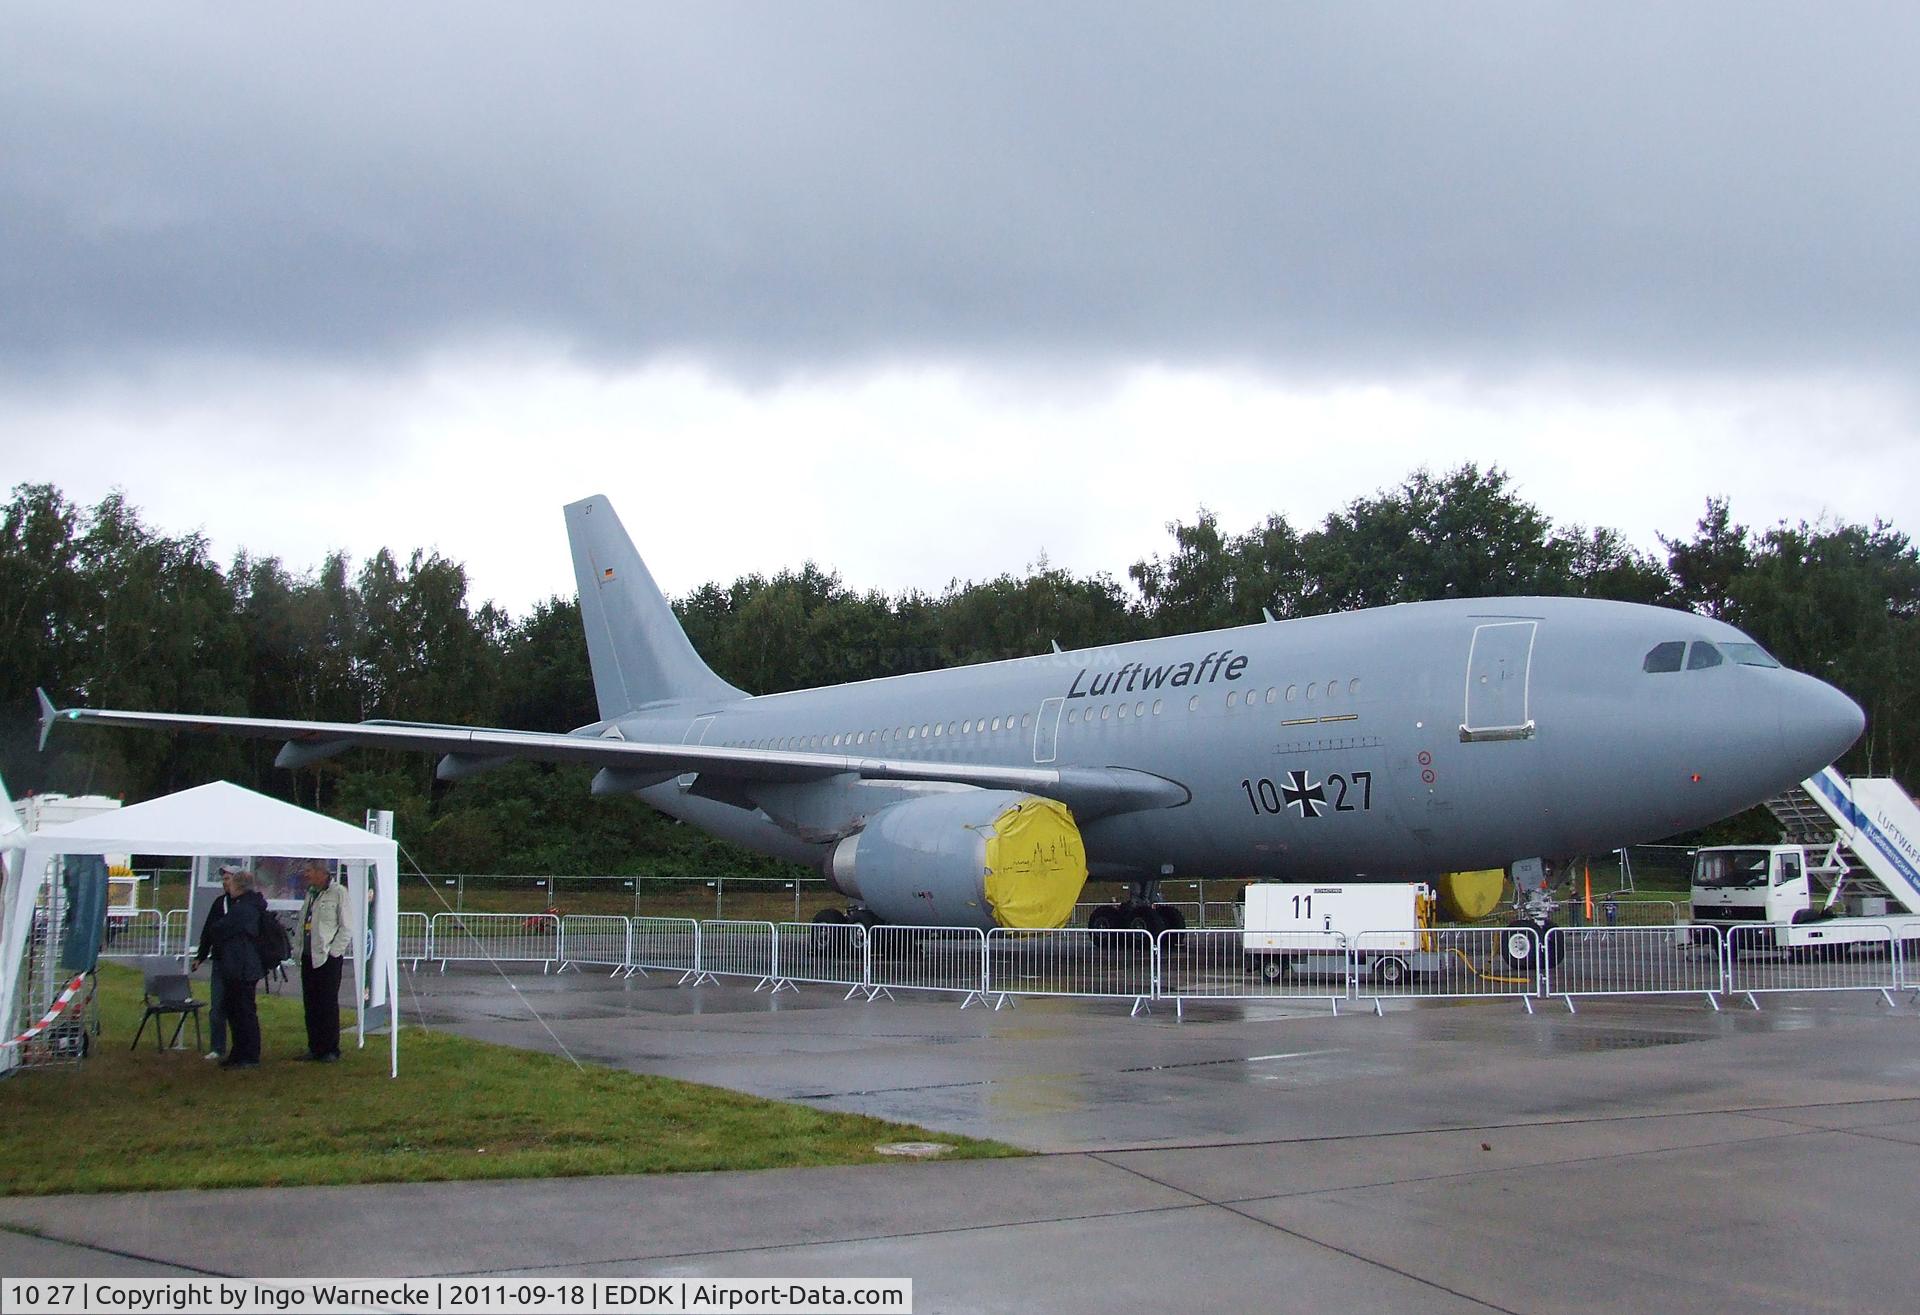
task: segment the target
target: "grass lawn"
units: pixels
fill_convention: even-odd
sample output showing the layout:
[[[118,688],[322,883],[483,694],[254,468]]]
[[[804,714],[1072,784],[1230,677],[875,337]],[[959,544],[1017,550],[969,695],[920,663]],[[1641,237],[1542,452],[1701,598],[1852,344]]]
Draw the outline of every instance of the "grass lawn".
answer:
[[[661,1078],[626,1073],[410,1027],[402,1030],[399,1078],[388,1079],[385,1036],[331,1066],[290,1062],[305,1046],[297,984],[260,997],[265,1059],[260,1069],[225,1071],[191,1051],[155,1052],[149,1031],[136,1052],[127,1049],[142,1012],[140,976],[133,969],[103,964],[100,974],[102,1034],[85,1063],[16,1073],[0,1083],[0,1195],[671,1172],[880,1162],[878,1143],[933,1140],[954,1146],[946,1159],[1016,1155],[1009,1147]]]

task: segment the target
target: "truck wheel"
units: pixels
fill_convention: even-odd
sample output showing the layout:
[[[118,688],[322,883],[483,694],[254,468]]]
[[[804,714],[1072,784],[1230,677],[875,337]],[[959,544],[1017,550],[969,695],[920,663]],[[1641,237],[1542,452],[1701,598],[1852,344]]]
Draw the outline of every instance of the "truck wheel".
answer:
[[[1374,980],[1384,985],[1393,986],[1402,983],[1408,975],[1407,965],[1403,960],[1391,956],[1378,959],[1372,964],[1371,975]]]
[[[1282,956],[1270,956],[1263,959],[1259,968],[1260,975],[1269,982],[1277,982],[1290,975],[1292,966],[1291,961]]]

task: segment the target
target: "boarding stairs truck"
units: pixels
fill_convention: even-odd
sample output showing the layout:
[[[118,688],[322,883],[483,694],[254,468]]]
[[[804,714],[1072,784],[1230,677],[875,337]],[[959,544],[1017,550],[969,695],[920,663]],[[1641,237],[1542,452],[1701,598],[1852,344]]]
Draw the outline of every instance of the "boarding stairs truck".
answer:
[[[1783,827],[1781,844],[1708,847],[1696,852],[1691,897],[1693,923],[1718,926],[1725,932],[1743,924],[1772,924],[1782,929],[1773,934],[1775,947],[1801,952],[1883,942],[1890,928],[1894,939],[1920,942],[1920,809],[1897,782],[1886,778],[1849,780],[1831,766],[1766,805]]]
[[[1437,905],[1433,890],[1423,883],[1354,883],[1347,884],[1255,883],[1246,886],[1242,938],[1248,970],[1273,981],[1288,975],[1314,976],[1345,975],[1348,952],[1331,933],[1339,933],[1351,948],[1357,973],[1391,986],[1411,975],[1440,972],[1444,956],[1432,949],[1429,933]]]

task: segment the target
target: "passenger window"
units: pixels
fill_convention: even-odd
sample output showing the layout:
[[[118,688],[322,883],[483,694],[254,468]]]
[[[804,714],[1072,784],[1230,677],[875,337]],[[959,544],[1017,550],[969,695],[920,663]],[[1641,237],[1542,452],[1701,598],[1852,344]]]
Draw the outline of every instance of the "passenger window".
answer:
[[[1268,687],[1265,693],[1265,703],[1271,705],[1276,701],[1277,691],[1274,687]]]
[[[1691,646],[1688,657],[1687,670],[1699,670],[1718,666],[1723,663],[1723,656],[1713,644],[1696,640]]]
[[[1139,701],[1135,703],[1134,712],[1135,717],[1138,718],[1145,716],[1146,705],[1144,701]]]
[[[1680,641],[1669,641],[1657,645],[1647,653],[1643,661],[1643,671],[1647,673],[1664,673],[1681,671],[1686,644]]]
[[[1033,714],[1023,714],[1021,720],[1021,725],[1023,729],[1031,726]]]
[[[1310,683],[1305,690],[1305,697],[1306,701],[1311,702],[1315,700],[1317,693],[1318,686]]]
[[[996,732],[1000,730],[1001,726],[999,717],[992,718],[991,729]]]
[[[1197,711],[1199,700],[1198,695],[1189,697],[1188,710],[1191,713]]]
[[[1354,678],[1349,682],[1348,689],[1348,696],[1357,696],[1360,683],[1359,678]]]
[[[1067,716],[1067,720],[1068,724],[1076,724],[1078,719],[1078,709],[1069,709]]]
[[[1296,701],[1297,687],[1291,685],[1286,688],[1285,695],[1285,702],[1292,703]]]
[[[1103,705],[1101,709],[1101,720],[1105,721],[1111,718],[1112,713],[1112,709],[1111,705]]]
[[[1230,690],[1227,695],[1226,702],[1226,706],[1230,709],[1236,707],[1238,695],[1237,691]]]
[[[972,732],[973,724],[970,719],[962,722],[961,727],[962,734],[970,735]]]
[[[1118,706],[1118,715],[1120,719],[1125,719],[1129,716],[1130,706],[1123,703]]]
[[[1163,700],[1157,699],[1153,702],[1152,709],[1152,714],[1157,717],[1162,714],[1163,704]]]

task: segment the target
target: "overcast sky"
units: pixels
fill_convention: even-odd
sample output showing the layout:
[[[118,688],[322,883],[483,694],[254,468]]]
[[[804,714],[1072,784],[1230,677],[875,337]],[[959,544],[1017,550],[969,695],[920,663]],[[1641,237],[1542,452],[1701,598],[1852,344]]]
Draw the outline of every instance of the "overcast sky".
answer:
[[[0,7],[0,449],[8,484],[47,479],[81,502],[121,486],[155,526],[312,565],[329,549],[432,546],[469,564],[477,592],[515,608],[572,587],[558,505],[607,493],[668,590],[817,559],[859,586],[938,588],[1035,562],[1119,573],[1203,503],[1235,530],[1279,510],[1303,527],[1423,465],[1498,464],[1554,519],[1617,526],[1642,545],[1690,529],[1706,494],[1727,494],[1742,521],[1885,518],[1910,531],[1920,479],[1920,7],[1904,4],[718,4]]]

